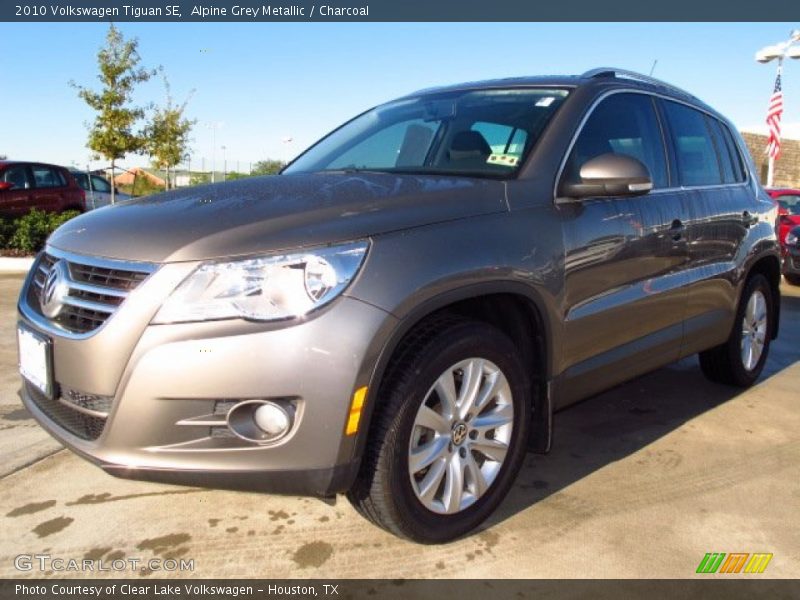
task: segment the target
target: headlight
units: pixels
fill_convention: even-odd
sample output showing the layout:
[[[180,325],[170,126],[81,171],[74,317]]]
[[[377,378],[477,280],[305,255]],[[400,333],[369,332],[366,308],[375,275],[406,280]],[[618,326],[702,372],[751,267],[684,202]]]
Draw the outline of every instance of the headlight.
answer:
[[[273,255],[236,261],[204,263],[185,279],[164,303],[154,319],[154,323],[173,323],[238,318],[263,321],[284,319],[303,315],[331,301],[345,289],[359,270],[368,249],[368,242],[358,242],[281,255]]]
[[[785,243],[788,245],[797,245],[798,243],[798,236],[793,232],[788,232],[785,238]]]

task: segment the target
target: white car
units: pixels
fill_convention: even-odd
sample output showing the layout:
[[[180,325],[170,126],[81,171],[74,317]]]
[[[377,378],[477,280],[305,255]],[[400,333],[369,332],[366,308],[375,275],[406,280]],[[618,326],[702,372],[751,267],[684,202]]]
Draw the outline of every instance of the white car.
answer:
[[[86,206],[87,210],[98,208],[111,204],[111,184],[107,179],[99,175],[82,171],[71,170],[71,172],[78,184],[86,192]],[[119,202],[130,199],[132,196],[122,193],[117,190],[115,192],[115,201]]]

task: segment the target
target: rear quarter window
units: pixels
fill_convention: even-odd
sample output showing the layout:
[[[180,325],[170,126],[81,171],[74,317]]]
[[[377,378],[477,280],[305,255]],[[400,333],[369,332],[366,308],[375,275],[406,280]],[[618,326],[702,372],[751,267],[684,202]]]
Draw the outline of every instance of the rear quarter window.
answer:
[[[717,154],[706,119],[705,114],[685,105],[669,101],[664,101],[664,108],[672,136],[673,145],[676,158],[679,182],[683,186],[695,186],[718,185],[723,183],[722,174]]]

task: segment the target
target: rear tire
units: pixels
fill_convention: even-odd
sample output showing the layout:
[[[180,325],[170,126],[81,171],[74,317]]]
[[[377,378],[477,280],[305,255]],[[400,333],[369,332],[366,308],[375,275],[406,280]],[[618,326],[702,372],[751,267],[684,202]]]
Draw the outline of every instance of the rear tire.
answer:
[[[792,285],[796,286],[800,286],[800,275],[790,274],[784,274],[784,277],[787,282]]]
[[[380,389],[377,409],[358,480],[346,496],[358,512],[377,525],[398,536],[422,543],[442,543],[461,536],[474,529],[496,509],[511,487],[524,457],[531,415],[528,380],[516,347],[502,332],[487,324],[448,317],[419,327],[401,347],[389,368]]]
[[[766,278],[760,274],[755,274],[748,279],[740,299],[732,332],[727,342],[699,354],[701,370],[707,378],[715,382],[741,387],[749,387],[757,380],[762,371],[768,355],[774,318],[771,288]]]

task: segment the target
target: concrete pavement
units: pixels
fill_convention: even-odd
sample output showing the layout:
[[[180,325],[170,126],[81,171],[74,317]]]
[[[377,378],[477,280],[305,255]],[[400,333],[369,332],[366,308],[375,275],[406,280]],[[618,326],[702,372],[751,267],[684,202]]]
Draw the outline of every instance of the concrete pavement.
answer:
[[[692,358],[621,386],[556,415],[555,450],[548,456],[529,455],[510,496],[481,532],[444,546],[418,546],[395,538],[369,525],[342,499],[333,507],[313,499],[194,489],[118,480],[62,449],[34,424],[19,403],[14,334],[14,297],[21,278],[0,275],[0,451],[4,454],[0,482],[0,577],[83,576],[78,573],[18,572],[14,567],[15,555],[40,553],[65,558],[194,558],[194,571],[171,575],[204,577],[403,578],[457,577],[518,578],[555,577],[691,577],[706,552],[773,552],[765,577],[800,578],[800,541],[796,526],[800,505],[800,289],[784,285],[782,336],[774,346],[763,381],[747,392],[708,383]]]

